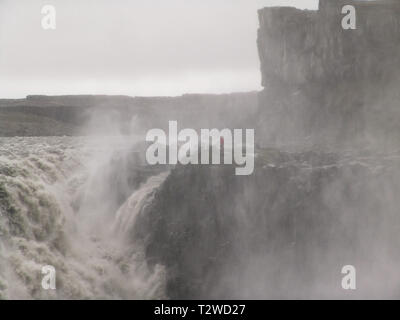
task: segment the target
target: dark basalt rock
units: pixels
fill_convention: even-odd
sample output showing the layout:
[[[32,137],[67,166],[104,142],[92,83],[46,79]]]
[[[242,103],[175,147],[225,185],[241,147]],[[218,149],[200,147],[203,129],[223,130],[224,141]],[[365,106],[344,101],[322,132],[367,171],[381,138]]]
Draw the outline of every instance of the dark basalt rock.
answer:
[[[145,244],[147,261],[152,265],[157,264],[165,265],[167,272],[167,293],[170,298],[186,299],[247,298],[345,298],[346,292],[341,289],[341,268],[349,263],[357,267],[360,287],[351,297],[398,297],[397,285],[400,279],[395,275],[400,263],[398,230],[400,226],[397,195],[400,190],[399,177],[400,161],[392,157],[364,157],[360,155],[342,156],[335,159],[329,154],[318,153],[320,165],[315,165],[315,153],[284,154],[279,160],[258,161],[254,175],[246,177],[235,176],[231,166],[182,166],[175,169],[156,193],[153,203],[143,211],[131,233],[132,241],[140,241]],[[386,268],[391,271],[391,280],[387,279]]]
[[[397,124],[400,119],[399,103],[400,71],[400,1],[355,1],[327,0],[320,2],[320,11],[304,11],[293,8],[266,8],[259,11],[260,27],[258,33],[258,46],[261,63],[262,84],[265,88],[259,97],[259,138],[265,144],[275,143],[308,142],[323,144],[351,145],[378,142],[395,143],[399,130]],[[357,30],[343,30],[341,22],[344,16],[341,9],[346,3],[356,7]]]

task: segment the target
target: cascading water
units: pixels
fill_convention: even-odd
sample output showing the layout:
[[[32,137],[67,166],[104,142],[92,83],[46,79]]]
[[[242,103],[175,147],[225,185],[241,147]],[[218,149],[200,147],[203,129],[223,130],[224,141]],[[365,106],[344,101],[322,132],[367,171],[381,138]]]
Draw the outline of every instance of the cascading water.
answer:
[[[131,151],[131,144],[118,137],[107,141],[103,138],[48,137],[44,138],[0,138],[0,298],[13,299],[17,298],[30,299],[96,298],[115,299],[164,298],[164,275],[162,267],[148,268],[140,244],[129,243],[117,235],[131,227],[135,222],[134,218],[150,200],[152,195],[168,174],[164,173],[149,178],[141,176],[141,181],[126,182],[125,177],[132,175],[125,159]],[[56,270],[56,290],[43,290],[41,286],[41,267],[52,264]],[[119,174],[111,163],[116,161],[116,155],[120,161],[125,161],[125,166],[118,165]],[[119,186],[125,190],[115,190],[114,184]],[[133,195],[123,204],[131,191]]]
[[[135,192],[131,196],[118,211],[116,217],[115,230],[123,235],[126,235],[134,225],[136,221],[136,217],[145,211],[146,207],[151,203],[154,197],[155,192],[168,175],[169,174],[164,172],[156,176],[152,177],[151,176],[148,180],[140,189]]]

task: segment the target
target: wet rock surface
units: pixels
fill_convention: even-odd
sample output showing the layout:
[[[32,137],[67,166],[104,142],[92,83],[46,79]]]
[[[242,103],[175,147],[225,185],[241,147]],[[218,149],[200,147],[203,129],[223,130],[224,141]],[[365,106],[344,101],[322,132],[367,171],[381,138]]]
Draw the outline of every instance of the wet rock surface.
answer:
[[[236,177],[232,167],[177,167],[155,194],[153,203],[140,215],[131,233],[133,241],[144,241],[148,263],[165,265],[167,272],[167,295],[173,298],[346,298],[346,292],[341,289],[341,268],[348,263],[359,267],[359,290],[351,297],[398,297],[399,278],[396,271],[400,265],[398,230],[400,226],[398,207],[400,153],[376,156],[361,154],[336,155],[311,152],[306,153],[286,154],[270,150],[259,156],[255,173],[248,177]]]

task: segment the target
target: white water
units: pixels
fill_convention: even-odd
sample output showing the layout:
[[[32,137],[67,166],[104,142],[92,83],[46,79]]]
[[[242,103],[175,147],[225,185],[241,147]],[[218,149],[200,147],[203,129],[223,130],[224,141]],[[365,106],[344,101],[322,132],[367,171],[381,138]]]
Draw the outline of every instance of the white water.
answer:
[[[150,205],[154,197],[154,194],[158,187],[165,179],[168,175],[168,173],[162,173],[160,174],[149,178],[147,182],[138,190],[132,194],[132,195],[117,212],[115,224],[115,229],[119,234],[126,235],[130,230],[135,223],[137,216],[143,213],[148,205]]]
[[[91,138],[48,137],[44,138],[0,138],[0,298],[13,299],[41,299],[56,298],[89,299],[93,298],[118,299],[144,299],[164,297],[164,272],[161,266],[149,270],[140,244],[130,243],[118,235],[126,233],[135,224],[135,218],[151,200],[155,190],[166,179],[167,173],[152,177],[135,191],[118,212],[109,212],[114,205],[107,197],[111,174],[105,170],[116,154],[123,156],[131,150],[131,143],[120,138]],[[42,277],[41,268],[45,265],[52,265],[56,268],[57,289],[48,291],[42,289],[41,284]]]

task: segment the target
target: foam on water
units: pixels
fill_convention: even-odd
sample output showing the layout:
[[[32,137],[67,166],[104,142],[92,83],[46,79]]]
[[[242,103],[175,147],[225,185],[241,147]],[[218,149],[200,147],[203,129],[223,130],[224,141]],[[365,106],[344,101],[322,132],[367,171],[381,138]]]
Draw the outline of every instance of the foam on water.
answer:
[[[103,169],[116,153],[120,155],[131,150],[131,143],[119,138],[44,137],[46,138],[0,138],[0,298],[13,299],[104,298],[108,299],[125,298],[161,298],[164,294],[164,273],[162,267],[157,266],[151,270],[147,267],[142,248],[115,236],[114,225],[123,222],[125,229],[135,222],[133,218],[147,202],[154,189],[161,184],[166,174],[152,178],[135,192],[119,211],[116,219],[116,212],[107,212],[111,207],[102,187],[110,183],[110,174],[105,174]],[[46,291],[41,288],[41,268],[45,265],[52,265],[56,269],[57,289]]]

